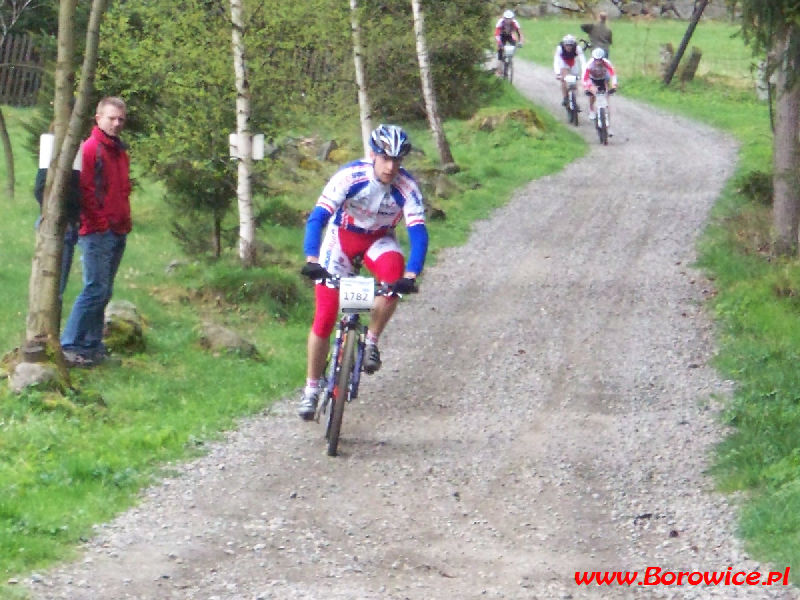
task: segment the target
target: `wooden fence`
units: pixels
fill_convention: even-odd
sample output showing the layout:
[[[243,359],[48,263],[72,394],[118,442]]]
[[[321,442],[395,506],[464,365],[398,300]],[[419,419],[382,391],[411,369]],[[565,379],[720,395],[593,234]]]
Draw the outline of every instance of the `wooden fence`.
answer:
[[[9,34],[0,48],[0,104],[6,104],[14,106],[30,106],[35,104],[38,91],[41,83],[43,68],[42,58],[33,46],[33,41],[29,35],[13,35]]]

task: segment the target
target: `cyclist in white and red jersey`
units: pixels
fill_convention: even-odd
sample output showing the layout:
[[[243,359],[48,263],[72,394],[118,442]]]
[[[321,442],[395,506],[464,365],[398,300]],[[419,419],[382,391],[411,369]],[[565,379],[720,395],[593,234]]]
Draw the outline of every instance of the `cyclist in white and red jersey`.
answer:
[[[560,80],[563,100],[562,105],[567,106],[568,102],[567,93],[567,85],[565,79],[566,75],[571,74],[580,80],[582,77],[585,67],[585,57],[582,48],[578,45],[575,37],[570,34],[566,34],[562,39],[555,49],[554,60],[554,71],[557,79]]]
[[[595,94],[598,90],[603,91],[615,91],[618,85],[616,72],[612,64],[608,59],[604,58],[606,52],[601,48],[596,48],[592,50],[592,58],[586,66],[583,76],[583,86],[586,94],[589,98],[590,119],[595,119]]]
[[[507,9],[498,21],[495,28],[494,35],[497,46],[497,57],[498,61],[497,74],[502,76],[502,65],[504,56],[503,49],[506,44],[517,45],[522,46],[524,39],[519,23],[516,19],[513,11]]]
[[[400,164],[412,147],[404,130],[394,125],[381,125],[371,132],[369,157],[346,164],[329,180],[307,220],[304,241],[304,251],[307,261],[301,272],[312,279],[323,279],[327,273],[343,276],[352,275],[352,261],[357,256],[362,256],[364,265],[379,281],[393,284],[397,293],[407,293],[415,289],[415,282],[423,267],[427,251],[428,241],[422,193],[413,177]],[[316,309],[308,340],[307,378],[298,409],[299,416],[307,421],[314,418],[319,393],[319,383],[324,371],[330,335],[334,328],[338,313],[338,290],[318,282],[315,287]],[[378,296],[368,326],[364,364],[364,370],[369,374],[379,370],[381,362],[377,341],[396,308],[397,296]],[[406,224],[410,248],[407,264],[395,234],[395,227],[402,219]]]

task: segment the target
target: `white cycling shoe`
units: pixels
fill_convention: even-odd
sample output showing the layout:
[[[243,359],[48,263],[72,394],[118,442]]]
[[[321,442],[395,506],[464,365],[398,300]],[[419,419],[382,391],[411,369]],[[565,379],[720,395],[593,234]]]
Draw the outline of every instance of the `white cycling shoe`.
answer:
[[[301,395],[301,397],[297,412],[302,419],[308,421],[313,420],[315,415],[318,401],[319,390],[315,390],[313,391],[304,389]]]

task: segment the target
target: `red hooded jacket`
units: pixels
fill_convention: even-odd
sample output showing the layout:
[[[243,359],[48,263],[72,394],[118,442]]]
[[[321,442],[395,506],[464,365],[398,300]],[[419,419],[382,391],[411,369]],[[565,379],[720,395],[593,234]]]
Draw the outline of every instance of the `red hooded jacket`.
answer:
[[[131,188],[129,173],[129,159],[125,145],[120,139],[108,135],[96,125],[82,147],[82,165],[80,177],[81,197],[81,222],[79,234],[83,235],[110,230],[118,234],[128,234],[132,228],[130,205],[129,199]]]

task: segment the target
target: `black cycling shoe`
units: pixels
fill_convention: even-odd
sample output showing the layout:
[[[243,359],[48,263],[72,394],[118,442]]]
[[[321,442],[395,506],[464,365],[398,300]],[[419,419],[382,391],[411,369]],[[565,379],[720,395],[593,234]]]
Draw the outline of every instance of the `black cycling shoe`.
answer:
[[[379,350],[375,344],[367,344],[365,350],[365,356],[363,366],[363,370],[368,374],[372,374],[379,370],[382,364]]]

